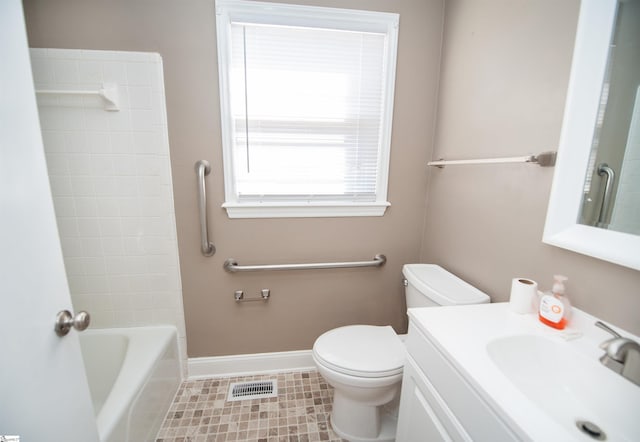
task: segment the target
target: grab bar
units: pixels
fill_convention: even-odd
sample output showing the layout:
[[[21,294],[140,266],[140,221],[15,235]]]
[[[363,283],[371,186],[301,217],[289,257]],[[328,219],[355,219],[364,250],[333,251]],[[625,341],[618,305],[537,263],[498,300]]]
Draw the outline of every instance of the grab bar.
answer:
[[[208,240],[207,221],[206,192],[205,181],[205,176],[209,174],[211,170],[210,164],[205,160],[198,160],[195,165],[195,169],[197,174],[198,186],[198,204],[201,240],[201,251],[204,256],[212,256],[216,251],[215,246]]]
[[[386,256],[382,254],[377,254],[372,261],[337,262],[327,263],[286,264],[266,265],[254,265],[242,266],[233,258],[225,260],[223,267],[229,273],[252,271],[273,270],[302,270],[323,269],[346,268],[369,267],[380,267],[386,263]]]
[[[615,171],[605,163],[601,163],[598,167],[597,172],[599,176],[604,176],[605,182],[604,192],[599,213],[598,220],[595,226],[605,228],[609,225],[605,221],[610,208],[613,185],[615,181]]]

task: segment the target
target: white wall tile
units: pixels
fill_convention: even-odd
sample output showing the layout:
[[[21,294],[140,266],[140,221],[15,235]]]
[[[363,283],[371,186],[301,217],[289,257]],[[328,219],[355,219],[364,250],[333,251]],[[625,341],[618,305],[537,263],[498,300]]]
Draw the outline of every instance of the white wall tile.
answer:
[[[130,153],[132,154],[136,152],[136,149],[133,143],[133,133],[127,132],[113,132],[110,134],[111,150],[112,153]]]
[[[75,218],[57,217],[58,231],[63,240],[68,237],[72,237],[77,238],[79,235],[77,221]]]
[[[109,132],[97,132],[90,132],[85,134],[85,141],[87,148],[88,152],[96,153],[107,154],[111,152],[110,143],[111,138]]]
[[[161,125],[161,112],[156,109],[145,110],[147,109],[131,109],[131,120],[133,125],[137,130],[144,131],[154,131],[158,130]]]
[[[125,254],[125,250],[123,238],[119,236],[115,236],[113,237],[103,237],[99,240],[101,240],[102,250],[105,257],[114,256],[122,256]]]
[[[95,236],[91,236],[79,238],[78,239],[80,242],[82,250],[82,256],[87,257],[95,258],[96,257],[105,257],[101,239],[96,232]],[[104,259],[103,261],[103,267],[104,265]]]
[[[136,152],[144,154],[161,154],[166,150],[162,140],[162,135],[156,131],[147,132],[141,131],[133,131],[133,141]]]
[[[103,109],[99,108],[92,107],[90,108],[85,108],[83,117],[84,121],[85,129],[89,131],[105,132],[110,130],[109,123],[108,115]]]
[[[78,228],[78,235],[81,237],[95,237],[100,235],[98,219],[94,218],[77,218],[76,220]]]
[[[78,153],[71,155],[67,155],[68,174],[78,176],[90,176],[92,169],[92,159],[89,153]]]
[[[95,198],[91,197],[74,197],[76,212],[76,216],[87,217],[94,217],[98,215],[98,202]]]
[[[35,81],[52,88],[73,90],[100,87],[104,83],[116,83],[120,89],[120,112],[106,112],[100,97],[39,97],[40,118],[66,267],[75,308],[84,308],[92,313],[92,327],[138,326],[152,324],[169,324],[178,326],[182,357],[186,360],[185,333],[173,201],[161,57],[157,54],[80,50],[36,49],[31,52]]]
[[[52,188],[52,194],[55,196],[69,196],[73,195],[72,187],[70,178],[65,176],[49,176],[50,184]]]
[[[90,172],[92,176],[111,176],[115,174],[114,161],[113,157],[111,155],[95,153],[91,155],[91,159]]]
[[[152,110],[152,88],[147,86],[131,86],[128,88],[129,98],[129,104],[131,109],[148,110]]]
[[[114,83],[120,86],[125,87],[127,86],[127,79],[126,66],[123,62],[117,61],[103,61],[102,64],[103,78],[105,83]]]
[[[65,142],[64,133],[56,130],[52,131],[42,130],[43,142],[47,147],[46,152],[48,155],[52,153],[60,153],[65,151]]]
[[[99,61],[88,61],[82,60],[78,62],[78,83],[85,85],[89,87],[102,87],[102,83],[104,82],[103,76],[102,63]]]
[[[116,154],[112,155],[113,161],[114,175],[121,176],[136,176],[137,172],[136,157],[130,154]]]
[[[69,170],[67,157],[54,152],[52,153],[48,153],[46,157],[47,167],[50,175],[62,175],[64,176],[69,174]]]
[[[124,237],[125,254],[130,258],[131,258],[137,255],[146,255],[148,251],[144,248],[143,243],[141,238],[137,236]]]
[[[80,122],[71,118],[70,127],[67,132],[64,132],[65,148],[65,152],[70,153],[85,153],[90,152],[87,135],[82,129]],[[58,130],[66,130],[63,128],[55,128]],[[44,149],[48,151],[46,144]],[[56,112],[60,112],[59,108]]]
[[[134,310],[134,320],[136,324],[143,325],[154,325],[154,318],[153,311],[148,309],[142,310]]]
[[[55,212],[57,217],[71,217],[76,216],[75,206],[73,198],[69,197],[54,197]]]
[[[82,51],[74,49],[61,49],[45,48],[49,58],[54,59],[73,60],[77,60],[82,58]]]
[[[126,65],[127,81],[128,85],[139,86],[147,86],[151,85],[152,81],[152,74],[154,67],[153,63],[133,62],[127,62]]]
[[[118,237],[121,239],[123,232],[121,219],[118,217],[114,217],[110,218],[99,218],[99,223],[100,235],[103,237]]]
[[[67,274],[74,276],[85,276],[84,267],[84,257],[65,257],[64,261]]]
[[[41,54],[34,54],[31,58],[32,69],[34,78],[34,82],[37,89],[42,88],[48,88],[47,86],[55,83],[55,75],[50,61],[45,59]]]
[[[110,132],[130,132],[133,127],[132,123],[131,114],[129,110],[122,107],[119,112],[110,112],[106,115],[102,115],[107,117]]]
[[[79,238],[65,237],[64,241],[60,242],[63,250],[64,257],[80,257],[84,256],[82,245],[82,240]]]
[[[70,178],[72,193],[75,197],[92,197],[95,195],[94,186],[94,181],[91,177],[77,176],[71,176]]]
[[[86,275],[97,276],[102,275],[102,276],[106,275],[106,268],[105,261],[104,257],[87,257],[89,256],[83,258],[84,262],[84,270]]]
[[[109,280],[108,278],[109,289],[111,293],[130,293],[131,289],[129,282],[129,277],[126,275],[110,275]]]
[[[115,187],[116,195],[120,197],[138,197],[138,190],[137,181],[135,176],[121,176],[116,180]]]
[[[95,176],[91,178],[93,184],[94,194],[97,198],[98,196],[102,202],[105,197],[117,197],[117,179],[112,176]],[[117,215],[116,211],[113,216]]]
[[[113,310],[114,306],[113,297],[108,294],[101,294],[103,295],[91,296],[92,304],[93,304],[92,309],[100,311],[106,311]]]
[[[120,216],[119,201],[116,197],[100,197],[100,202],[96,208],[98,217],[107,217]]]
[[[105,256],[105,263],[107,270],[108,274],[113,275],[124,275],[128,274],[128,269],[125,257],[123,256]]]
[[[59,84],[78,85],[78,67],[77,60],[71,59],[67,59],[57,58],[59,59],[52,59],[55,82]]]
[[[142,176],[137,178],[139,194],[143,197],[157,197],[162,196],[162,192],[163,188],[160,176]]]
[[[104,294],[109,292],[108,281],[107,277],[103,275],[86,275],[86,279],[87,283],[90,287],[92,293],[100,294]]]
[[[129,255],[124,258],[128,267],[128,271],[129,275],[146,275],[153,271],[158,269],[150,268],[148,257],[144,254],[137,255],[139,256]]]

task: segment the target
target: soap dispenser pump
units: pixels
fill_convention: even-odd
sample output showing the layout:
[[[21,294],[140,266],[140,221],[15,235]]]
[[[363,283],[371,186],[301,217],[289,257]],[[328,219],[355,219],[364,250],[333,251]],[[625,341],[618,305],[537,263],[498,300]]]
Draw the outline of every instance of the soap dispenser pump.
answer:
[[[569,279],[565,276],[561,275],[554,275],[554,281],[551,292],[544,295],[540,301],[539,312],[539,317],[540,321],[547,325],[557,329],[564,329],[571,315],[571,305],[566,295],[565,282]]]

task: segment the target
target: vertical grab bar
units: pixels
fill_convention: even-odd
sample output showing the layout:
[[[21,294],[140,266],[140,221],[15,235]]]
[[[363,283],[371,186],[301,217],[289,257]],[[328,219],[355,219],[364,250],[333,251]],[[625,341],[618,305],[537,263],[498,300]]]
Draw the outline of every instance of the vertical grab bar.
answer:
[[[208,240],[207,219],[206,195],[205,176],[209,174],[211,170],[210,164],[205,160],[198,160],[195,165],[195,169],[197,174],[198,188],[198,204],[201,240],[201,251],[204,256],[212,256],[216,251],[215,246]]]
[[[611,194],[615,179],[615,171],[605,163],[601,163],[598,167],[597,172],[599,176],[605,176],[605,182],[604,193],[596,226],[598,227],[607,228],[609,224],[604,220],[606,220],[611,202]]]

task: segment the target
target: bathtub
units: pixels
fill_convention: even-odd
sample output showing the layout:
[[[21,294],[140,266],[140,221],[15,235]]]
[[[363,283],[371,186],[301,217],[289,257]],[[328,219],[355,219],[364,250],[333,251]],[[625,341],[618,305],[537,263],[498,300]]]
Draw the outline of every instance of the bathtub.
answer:
[[[179,355],[177,345],[176,328],[168,326],[109,329],[89,329],[80,334],[80,343],[101,442],[147,441],[154,440],[167,411],[181,382]]]

